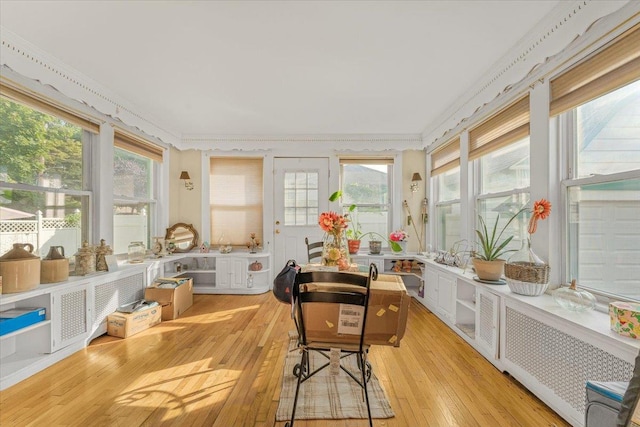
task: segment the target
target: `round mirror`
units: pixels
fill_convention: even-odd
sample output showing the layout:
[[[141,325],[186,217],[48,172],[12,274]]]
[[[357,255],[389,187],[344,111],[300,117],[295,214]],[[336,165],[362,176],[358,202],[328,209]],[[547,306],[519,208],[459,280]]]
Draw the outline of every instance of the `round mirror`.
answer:
[[[174,252],[189,252],[198,245],[198,233],[192,225],[193,224],[177,223],[169,228],[168,227],[165,238],[168,240],[172,240],[175,245],[175,249]]]

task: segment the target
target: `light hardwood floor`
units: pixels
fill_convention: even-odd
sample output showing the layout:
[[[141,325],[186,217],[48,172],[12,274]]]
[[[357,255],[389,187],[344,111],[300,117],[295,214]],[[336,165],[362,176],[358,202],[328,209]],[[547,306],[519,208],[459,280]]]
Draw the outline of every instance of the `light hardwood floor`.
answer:
[[[283,426],[284,422],[275,423],[288,331],[294,328],[286,305],[280,303],[269,293],[255,296],[194,296],[194,306],[178,319],[163,323],[125,340],[104,336],[93,341],[90,346],[53,366],[0,393],[0,422],[1,426],[193,426]],[[396,418],[374,421],[375,427],[426,426],[569,426],[561,418],[509,376],[500,372],[419,303],[412,301],[406,334],[399,348],[376,346],[371,348],[370,359],[396,414]],[[369,425],[366,421],[352,420],[296,421],[298,427],[356,427]]]

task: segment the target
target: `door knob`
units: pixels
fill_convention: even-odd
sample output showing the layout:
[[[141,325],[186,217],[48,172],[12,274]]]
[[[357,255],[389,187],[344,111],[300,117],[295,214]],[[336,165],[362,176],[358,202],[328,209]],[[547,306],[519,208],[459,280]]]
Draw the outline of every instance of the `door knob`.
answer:
[[[276,220],[275,224],[278,225],[280,225],[280,221],[278,220]]]
[[[278,229],[276,229],[275,232],[276,234],[280,234],[280,230]]]

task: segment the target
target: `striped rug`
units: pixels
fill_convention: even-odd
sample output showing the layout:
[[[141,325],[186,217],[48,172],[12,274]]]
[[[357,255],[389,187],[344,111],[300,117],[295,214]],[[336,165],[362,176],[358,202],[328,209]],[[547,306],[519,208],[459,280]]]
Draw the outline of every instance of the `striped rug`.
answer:
[[[296,411],[295,420],[310,419],[368,419],[363,389],[345,373],[341,369],[339,375],[331,375],[329,368],[325,368],[310,379],[301,384]],[[291,415],[297,379],[293,374],[294,366],[300,362],[300,352],[296,350],[297,340],[295,333],[291,333],[292,337],[289,344],[289,351],[285,359],[282,388],[276,415],[276,421],[285,421],[290,419]],[[367,387],[371,409],[372,418],[392,418],[394,414],[388,401],[377,379],[373,373]],[[310,354],[311,369],[326,363],[327,359],[312,350]],[[358,373],[356,356],[350,356],[342,360],[342,365],[354,373]]]

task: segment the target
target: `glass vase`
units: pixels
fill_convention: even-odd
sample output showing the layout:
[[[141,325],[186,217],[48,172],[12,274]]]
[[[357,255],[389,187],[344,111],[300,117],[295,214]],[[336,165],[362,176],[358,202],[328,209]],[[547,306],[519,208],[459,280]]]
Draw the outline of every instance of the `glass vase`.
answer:
[[[530,237],[528,237],[522,241],[521,248],[510,257],[507,260],[504,267],[505,276],[510,289],[515,293],[523,295],[540,295],[544,293],[548,287],[549,271],[549,265],[540,258],[532,249]]]
[[[350,262],[347,239],[344,233],[325,233],[323,240],[323,248],[321,264],[325,266],[337,266],[340,271],[348,270],[350,266]]]

